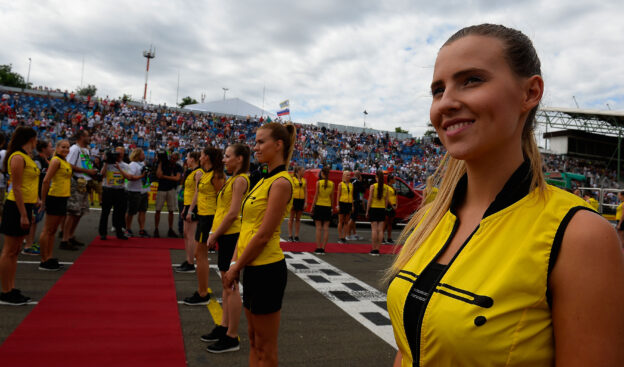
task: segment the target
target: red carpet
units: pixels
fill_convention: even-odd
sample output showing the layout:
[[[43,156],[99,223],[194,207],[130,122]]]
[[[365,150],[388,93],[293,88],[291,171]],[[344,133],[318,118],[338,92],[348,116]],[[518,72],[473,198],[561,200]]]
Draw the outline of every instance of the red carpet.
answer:
[[[91,243],[91,246],[97,246],[123,248],[134,248],[157,249],[184,249],[184,240],[181,238],[145,238],[133,237],[128,240],[117,240],[114,236],[110,237],[106,240],[101,240],[99,236]]]
[[[0,347],[0,366],[149,366],[186,367],[186,361],[170,258],[168,250],[131,248],[125,245],[135,240],[121,241],[110,239],[106,246],[90,245]],[[116,243],[119,247],[111,247]]]
[[[369,253],[372,248],[370,244],[348,244],[328,243],[325,249],[326,253]],[[283,251],[294,252],[313,252],[316,248],[316,244],[309,242],[279,242]],[[391,254],[398,253],[402,246],[386,245],[381,245],[380,250],[380,254]]]

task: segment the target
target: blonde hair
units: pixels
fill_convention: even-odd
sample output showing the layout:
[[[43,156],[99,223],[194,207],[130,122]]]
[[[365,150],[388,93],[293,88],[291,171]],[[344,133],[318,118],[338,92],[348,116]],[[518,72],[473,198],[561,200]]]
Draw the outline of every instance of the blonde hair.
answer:
[[[284,147],[283,156],[287,171],[289,166],[292,156],[296,140],[296,129],[294,124],[290,123],[284,124],[273,122],[262,125],[257,129],[267,129],[271,131],[271,136],[275,141],[282,140]]]
[[[140,148],[135,148],[131,153],[129,157],[130,161],[138,161],[140,156],[143,152],[144,151]]]
[[[427,187],[439,187],[437,195],[432,202],[421,207],[411,218],[399,237],[398,243],[405,243],[385,275],[384,280],[387,285],[416,253],[420,246],[430,235],[450,208],[453,195],[458,182],[466,172],[466,166],[464,161],[452,158],[447,151],[432,177],[427,180]],[[518,75],[526,77],[534,75],[541,75],[540,62],[530,39],[520,32],[516,30],[497,25],[486,24],[464,28],[457,32],[445,43],[443,47],[462,37],[473,34],[493,37],[501,40],[505,46],[505,54],[507,62],[512,66],[512,70]],[[530,190],[539,189],[542,199],[546,186],[543,173],[541,156],[534,137],[535,117],[538,105],[528,113],[522,132],[522,150],[525,159],[530,161],[532,176]],[[524,71],[515,66],[523,62]]]

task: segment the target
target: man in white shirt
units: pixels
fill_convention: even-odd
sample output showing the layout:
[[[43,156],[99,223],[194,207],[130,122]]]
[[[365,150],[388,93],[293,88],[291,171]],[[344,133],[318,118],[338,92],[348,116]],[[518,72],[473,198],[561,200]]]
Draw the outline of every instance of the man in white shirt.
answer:
[[[126,217],[126,228],[128,233],[132,236],[131,226],[134,215],[138,213],[138,220],[140,229],[138,233],[140,237],[148,238],[149,236],[145,230],[145,221],[148,204],[148,194],[150,190],[150,181],[144,179],[146,175],[144,160],[146,156],[141,148],[135,148],[130,155],[131,162],[128,167],[127,175],[124,175],[127,180],[126,188],[128,196],[128,211]]]
[[[67,209],[67,215],[63,229],[63,236],[59,248],[66,250],[77,250],[79,246],[85,246],[74,238],[74,232],[82,216],[89,212],[89,205],[87,189],[87,183],[97,174],[97,170],[92,167],[88,146],[90,142],[90,136],[88,130],[79,130],[76,134],[76,143],[70,147],[70,151],[65,160],[72,166],[73,174],[71,181],[71,195],[68,200]]]

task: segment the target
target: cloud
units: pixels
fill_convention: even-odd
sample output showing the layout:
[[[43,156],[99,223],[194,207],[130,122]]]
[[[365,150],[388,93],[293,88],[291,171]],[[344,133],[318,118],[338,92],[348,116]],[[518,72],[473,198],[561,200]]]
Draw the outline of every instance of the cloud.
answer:
[[[420,135],[426,129],[430,99],[428,87],[438,49],[449,36],[463,26],[485,22],[501,23],[522,30],[532,39],[541,58],[546,85],[544,106],[573,107],[572,95],[585,107],[624,110],[624,66],[622,49],[624,30],[620,17],[624,10],[624,4],[618,1],[564,3],[560,1],[460,1],[430,2],[405,0],[336,2],[331,0],[308,2],[277,1],[189,2],[135,1],[25,1],[0,4],[0,32],[3,36],[3,46],[0,50],[0,64],[12,63],[16,71],[27,75],[28,57],[32,58],[31,81],[36,84],[73,90],[80,82],[84,57],[84,84],[96,84],[99,96],[117,97],[125,93],[142,98],[146,64],[141,52],[153,44],[156,48],[156,58],[151,62],[148,88],[153,103],[175,104],[179,72],[180,78],[179,98],[189,95],[197,100],[204,93],[208,101],[223,98],[222,86],[229,88],[228,97],[237,97],[274,111],[281,100],[289,99],[294,120],[309,123],[320,121],[357,125],[364,124],[363,109],[368,111],[366,126],[391,130],[398,125]]]

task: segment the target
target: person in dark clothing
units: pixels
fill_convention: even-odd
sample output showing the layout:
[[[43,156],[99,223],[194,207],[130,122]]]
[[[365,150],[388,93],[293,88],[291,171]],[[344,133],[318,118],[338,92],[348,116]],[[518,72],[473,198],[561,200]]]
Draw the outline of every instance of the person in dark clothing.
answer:
[[[360,172],[356,170],[353,174],[354,176],[351,182],[353,185],[353,209],[351,213],[351,218],[348,225],[349,229],[347,233],[351,236],[347,236],[347,240],[363,240],[363,237],[357,235],[356,230],[356,221],[362,206],[362,199],[364,195],[365,190],[364,186],[362,182],[362,177]]]

